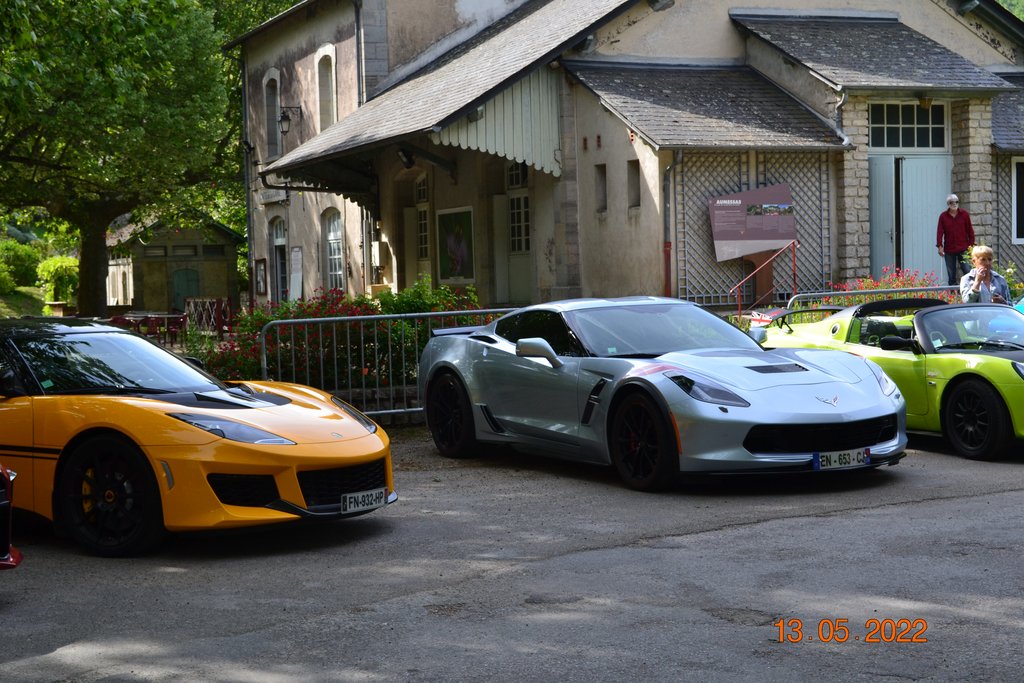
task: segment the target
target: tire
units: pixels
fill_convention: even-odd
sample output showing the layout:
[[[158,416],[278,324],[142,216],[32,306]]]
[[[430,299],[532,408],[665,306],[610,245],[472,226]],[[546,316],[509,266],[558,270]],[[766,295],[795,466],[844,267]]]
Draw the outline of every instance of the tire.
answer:
[[[428,425],[436,447],[443,456],[451,458],[465,458],[470,456],[477,450],[478,444],[476,439],[471,405],[466,391],[459,379],[449,372],[442,372],[430,384],[426,399],[426,416]]]
[[[70,454],[60,470],[56,487],[56,505],[59,522],[71,537],[93,554],[106,557],[140,555],[156,546],[165,533],[158,485],[151,466],[134,444],[120,437],[105,435],[93,437],[79,444]]]
[[[655,491],[664,490],[676,483],[679,475],[679,457],[672,433],[661,412],[651,399],[640,393],[633,393],[625,398],[616,410],[613,418],[609,444],[612,460],[622,480],[631,488],[643,491]]]
[[[967,458],[977,460],[991,460],[999,458],[1007,451],[1014,437],[1007,409],[998,393],[987,383],[974,379],[967,379],[956,385],[951,391],[944,405],[942,425],[947,440],[957,453]]]

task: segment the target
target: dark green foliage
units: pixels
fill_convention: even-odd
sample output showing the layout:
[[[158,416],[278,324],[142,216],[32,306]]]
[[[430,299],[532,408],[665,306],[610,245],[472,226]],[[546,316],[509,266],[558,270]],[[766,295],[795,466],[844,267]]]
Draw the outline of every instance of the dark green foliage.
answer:
[[[34,286],[37,281],[37,268],[42,259],[41,250],[28,244],[22,244],[12,239],[0,239],[0,263],[4,264],[13,278],[16,286]]]

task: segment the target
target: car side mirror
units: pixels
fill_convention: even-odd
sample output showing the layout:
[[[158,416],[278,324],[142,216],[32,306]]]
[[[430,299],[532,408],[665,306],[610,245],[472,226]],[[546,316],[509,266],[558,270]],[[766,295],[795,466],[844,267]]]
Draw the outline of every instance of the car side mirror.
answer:
[[[194,366],[202,370],[205,370],[205,363],[200,359],[196,357],[192,356],[184,356],[185,360]]]
[[[921,353],[921,348],[917,341],[912,339],[906,339],[902,337],[893,335],[883,336],[879,341],[880,348],[884,350],[908,350],[916,354]]]
[[[537,357],[545,359],[551,364],[553,368],[559,368],[564,364],[559,358],[549,343],[544,338],[525,338],[519,340],[516,345],[516,355],[520,357]]]
[[[756,342],[763,345],[767,339],[767,330],[763,327],[751,327],[747,332],[748,336]]]

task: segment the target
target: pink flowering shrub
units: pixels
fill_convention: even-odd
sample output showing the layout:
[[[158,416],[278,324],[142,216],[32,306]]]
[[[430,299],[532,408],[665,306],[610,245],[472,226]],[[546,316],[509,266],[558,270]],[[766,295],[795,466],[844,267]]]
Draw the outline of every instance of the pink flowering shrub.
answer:
[[[366,384],[385,386],[414,380],[419,356],[429,337],[428,322],[401,319],[370,321],[357,329],[346,323],[313,323],[276,326],[268,332],[266,342],[268,373],[272,377],[335,390]],[[349,298],[339,290],[319,291],[309,299],[260,305],[239,314],[233,322],[230,339],[218,342],[193,331],[186,338],[186,353],[203,361],[208,372],[223,380],[251,380],[261,377],[261,330],[271,321],[358,317],[440,311],[459,311],[479,309],[475,289],[455,290],[446,286],[431,289],[429,277],[396,294],[387,292],[378,299],[362,296]],[[470,324],[468,317],[443,319],[443,325],[480,324],[479,318]]]
[[[882,268],[882,277],[878,280],[868,277],[861,278],[843,283],[828,283],[834,292],[865,292],[861,295],[829,297],[825,296],[820,301],[820,305],[831,305],[850,306],[871,301],[911,297],[923,297],[936,298],[951,302],[959,301],[959,293],[953,290],[944,290],[909,292],[904,293],[883,291],[878,290],[899,290],[926,287],[935,287],[940,285],[937,276],[932,272],[923,274],[918,270],[903,269],[887,266]]]

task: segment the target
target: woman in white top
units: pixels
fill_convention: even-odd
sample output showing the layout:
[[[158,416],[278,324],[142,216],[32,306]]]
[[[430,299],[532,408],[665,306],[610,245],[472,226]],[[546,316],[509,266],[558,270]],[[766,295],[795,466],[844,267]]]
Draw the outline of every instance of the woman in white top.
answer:
[[[1011,297],[1007,281],[1003,276],[992,270],[993,250],[987,246],[980,245],[973,248],[971,258],[974,268],[962,277],[960,285],[961,298],[963,302],[1001,303],[1005,304],[1009,303]]]

